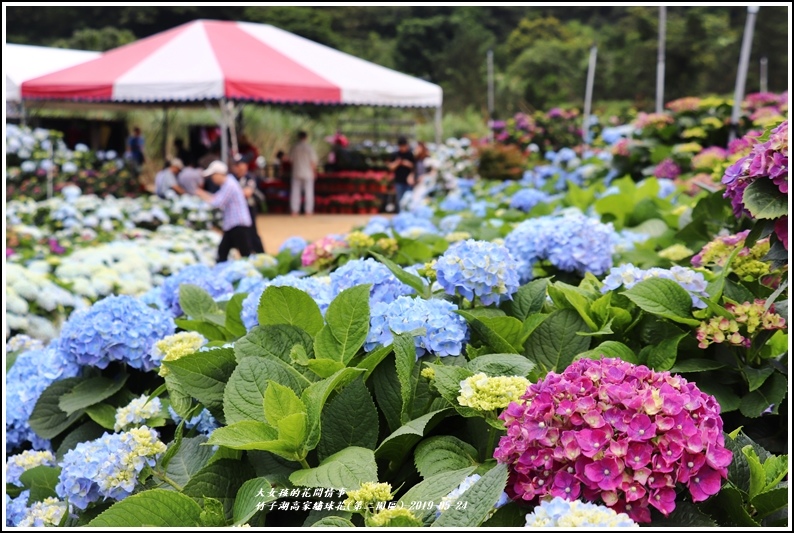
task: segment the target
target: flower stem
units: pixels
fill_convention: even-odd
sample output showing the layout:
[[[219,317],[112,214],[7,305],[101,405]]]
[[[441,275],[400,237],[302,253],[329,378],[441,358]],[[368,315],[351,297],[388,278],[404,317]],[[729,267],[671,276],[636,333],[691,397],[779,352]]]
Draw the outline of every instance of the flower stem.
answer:
[[[492,458],[495,448],[496,433],[496,429],[489,426],[488,433],[488,439],[486,447],[484,453],[483,461],[486,461]]]
[[[178,491],[181,492],[183,488],[171,479],[164,473],[154,471],[154,476],[158,478],[162,481],[170,485]]]
[[[306,462],[305,458],[301,459],[299,461],[303,469],[309,469],[312,467]]]

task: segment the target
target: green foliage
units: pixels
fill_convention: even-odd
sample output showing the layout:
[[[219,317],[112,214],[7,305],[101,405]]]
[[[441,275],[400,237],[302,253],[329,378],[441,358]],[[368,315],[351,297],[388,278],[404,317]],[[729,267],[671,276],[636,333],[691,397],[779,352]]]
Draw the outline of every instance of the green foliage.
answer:
[[[185,495],[160,489],[154,489],[138,493],[116,503],[89,523],[88,527],[195,527],[201,525],[200,516],[203,510],[194,500]]]

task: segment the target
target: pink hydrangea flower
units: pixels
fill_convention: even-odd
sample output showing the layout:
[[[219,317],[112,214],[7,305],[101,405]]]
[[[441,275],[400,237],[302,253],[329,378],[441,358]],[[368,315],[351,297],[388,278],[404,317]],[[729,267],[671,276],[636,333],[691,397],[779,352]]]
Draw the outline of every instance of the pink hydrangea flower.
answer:
[[[676,484],[686,486],[694,501],[702,501],[718,492],[733,455],[724,445],[719,405],[715,398],[702,392],[683,378],[616,359],[583,359],[575,362],[561,374],[551,372],[541,381],[530,386],[519,402],[512,402],[501,416],[507,428],[494,454],[498,462],[508,464],[510,469],[507,491],[512,498],[535,502],[547,495],[601,502],[619,512],[625,512],[637,522],[650,522],[650,506],[668,516],[675,508]]]

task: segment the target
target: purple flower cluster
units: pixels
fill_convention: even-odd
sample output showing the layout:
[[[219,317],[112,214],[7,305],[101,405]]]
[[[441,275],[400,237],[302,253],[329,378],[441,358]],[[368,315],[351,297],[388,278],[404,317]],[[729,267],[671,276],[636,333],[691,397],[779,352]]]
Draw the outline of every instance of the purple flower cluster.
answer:
[[[654,170],[654,176],[660,179],[664,179],[675,180],[681,173],[681,169],[671,158],[666,158],[657,165]]]
[[[677,483],[686,486],[694,502],[700,502],[719,492],[733,454],[725,447],[719,405],[714,397],[703,393],[692,383],[666,372],[657,372],[616,359],[582,359],[575,362],[561,374],[551,372],[541,381],[530,386],[520,403],[512,402],[500,416],[507,428],[507,435],[502,438],[493,456],[501,463],[508,463],[510,471],[507,492],[512,498],[535,502],[548,495],[573,500],[601,501],[618,512],[624,512],[637,522],[650,522],[650,505],[668,516],[675,508]]]

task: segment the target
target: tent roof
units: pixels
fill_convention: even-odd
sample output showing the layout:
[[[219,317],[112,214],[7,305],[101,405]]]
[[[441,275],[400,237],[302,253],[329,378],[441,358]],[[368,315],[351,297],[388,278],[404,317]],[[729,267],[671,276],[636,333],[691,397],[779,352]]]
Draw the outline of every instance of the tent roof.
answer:
[[[69,67],[99,57],[101,52],[64,49],[6,43],[4,49],[4,63],[6,75],[6,88],[5,97],[6,101],[20,101],[20,85],[25,81]]]
[[[269,25],[241,22],[197,20],[107,52],[97,59],[25,82],[21,87],[24,100],[53,100],[78,102],[183,103],[222,99],[281,104],[327,104],[414,107],[441,107],[442,91],[439,86],[363,60]]]

